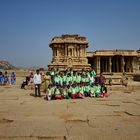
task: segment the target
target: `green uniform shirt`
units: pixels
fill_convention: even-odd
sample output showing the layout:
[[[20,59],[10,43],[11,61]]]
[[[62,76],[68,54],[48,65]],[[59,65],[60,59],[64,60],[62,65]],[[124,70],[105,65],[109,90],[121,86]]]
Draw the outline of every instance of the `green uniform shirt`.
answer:
[[[88,72],[86,73],[87,77],[90,77],[90,72]]]
[[[57,83],[59,83],[59,77],[57,76],[54,77],[54,82]]]
[[[96,87],[95,86],[91,86],[89,90],[91,94],[92,93],[95,93],[96,89]]]
[[[59,82],[62,87],[63,85],[63,77],[60,76],[59,78]]]
[[[79,83],[81,82],[81,77],[82,76],[78,75],[77,76],[76,82]]]
[[[101,86],[99,85],[97,86],[95,86],[95,93],[101,93]]]
[[[49,88],[47,89],[48,95],[52,96],[50,95],[52,95],[52,91],[51,88]]]
[[[60,92],[59,88],[55,88],[55,94],[58,95],[60,94]]]
[[[67,89],[68,93],[72,93],[72,87],[71,86]]]
[[[72,83],[75,83],[77,78],[76,75],[74,76],[72,76]]]
[[[66,82],[67,78],[67,76],[65,74],[62,79],[63,79],[63,82]]]
[[[90,86],[84,86],[84,90],[85,92],[89,92],[90,88]]]
[[[81,80],[81,82],[85,82],[86,81],[85,77],[82,77]]]
[[[96,73],[93,69],[91,72],[92,76],[94,76],[95,78],[96,74]]]
[[[76,89],[73,87],[72,86],[71,92],[72,94],[76,94]]]
[[[84,87],[79,87],[79,91],[82,95],[84,92]]]
[[[89,77],[86,77],[85,80],[85,82],[90,82],[90,81]]]

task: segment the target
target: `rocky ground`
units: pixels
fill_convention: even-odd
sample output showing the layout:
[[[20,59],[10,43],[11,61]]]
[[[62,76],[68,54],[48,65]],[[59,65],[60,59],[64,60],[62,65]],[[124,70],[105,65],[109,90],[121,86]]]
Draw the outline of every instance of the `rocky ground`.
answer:
[[[33,90],[21,90],[18,85],[10,86],[0,87],[0,140],[140,140],[140,94],[139,90],[131,90],[131,92],[116,91],[110,90],[110,96],[107,98],[91,98],[72,100],[58,100],[48,101],[44,100],[44,93],[41,98],[37,98],[33,97]],[[16,80],[21,80],[20,78]]]

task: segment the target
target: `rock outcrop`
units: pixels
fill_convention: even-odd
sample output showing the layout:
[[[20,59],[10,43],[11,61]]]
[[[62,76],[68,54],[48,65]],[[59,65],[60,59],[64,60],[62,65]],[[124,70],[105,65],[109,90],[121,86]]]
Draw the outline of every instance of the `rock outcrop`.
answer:
[[[3,70],[12,69],[16,69],[16,67],[11,64],[7,61],[3,60],[0,60],[0,69],[5,69]]]

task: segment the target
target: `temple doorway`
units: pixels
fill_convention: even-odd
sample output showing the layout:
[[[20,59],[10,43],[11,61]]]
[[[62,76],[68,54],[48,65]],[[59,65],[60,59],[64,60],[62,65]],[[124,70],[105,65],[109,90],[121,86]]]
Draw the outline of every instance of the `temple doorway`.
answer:
[[[112,57],[112,72],[121,72],[121,56],[117,55],[116,55]]]

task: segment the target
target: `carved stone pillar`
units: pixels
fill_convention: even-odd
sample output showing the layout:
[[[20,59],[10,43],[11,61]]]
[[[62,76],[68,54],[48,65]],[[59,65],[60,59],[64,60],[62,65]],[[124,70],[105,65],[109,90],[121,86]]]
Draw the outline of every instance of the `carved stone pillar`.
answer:
[[[83,51],[83,53],[86,58],[86,48],[84,46]]]
[[[111,55],[109,58],[109,71],[111,74],[112,70],[112,66]]]
[[[124,72],[124,67],[125,63],[124,60],[124,56],[122,56],[121,59],[121,72]]]
[[[75,55],[75,51],[73,47],[72,51],[73,49],[73,58]]]
[[[52,48],[53,56],[54,58],[55,54],[55,50],[54,49],[56,48]]]
[[[78,45],[78,55],[80,58],[80,47]]]
[[[98,55],[97,60],[97,73],[100,74],[100,57]]]
[[[58,55],[57,49],[59,48],[55,48],[56,58]]]
[[[135,71],[135,61],[134,63],[135,60],[133,56],[132,61],[132,70],[133,74]]]
[[[65,45],[65,56],[67,56],[67,47]]]
[[[78,58],[78,47],[76,45],[76,55]]]
[[[119,59],[117,58],[116,65],[116,69],[118,73],[119,71]]]
[[[107,71],[108,67],[108,65],[107,56],[105,59],[105,72],[108,72],[108,69]]]

